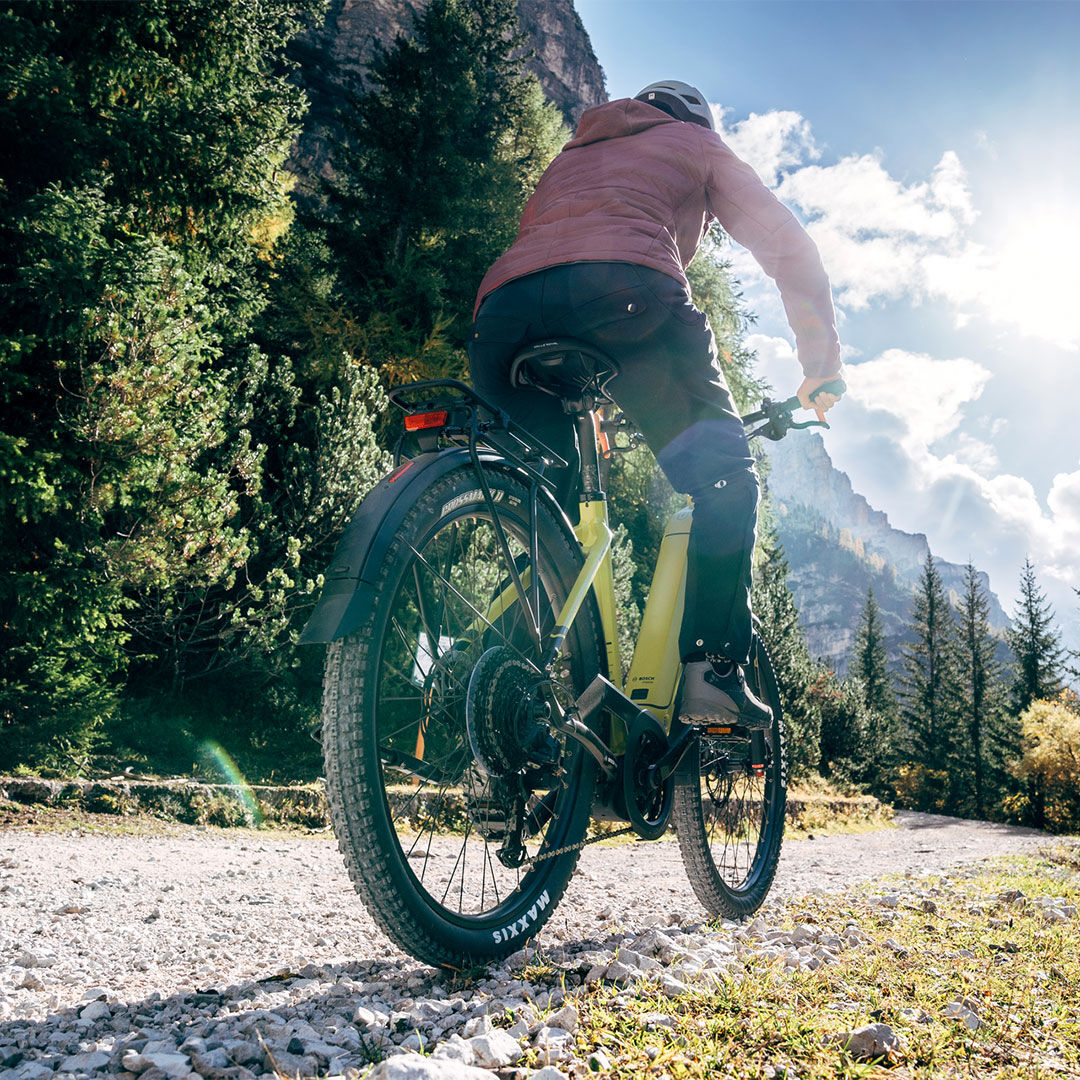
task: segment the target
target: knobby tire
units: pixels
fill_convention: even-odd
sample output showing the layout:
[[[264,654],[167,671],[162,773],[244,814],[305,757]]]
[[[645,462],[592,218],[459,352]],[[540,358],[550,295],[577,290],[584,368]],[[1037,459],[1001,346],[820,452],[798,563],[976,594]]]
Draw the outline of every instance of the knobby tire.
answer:
[[[404,951],[435,965],[459,969],[519,950],[553,912],[572,875],[579,853],[575,850],[514,868],[503,865],[497,855],[514,805],[511,780],[492,775],[490,759],[516,742],[512,732],[503,741],[498,725],[526,691],[537,656],[516,598],[496,615],[497,599],[514,586],[473,469],[465,466],[436,480],[419,495],[396,534],[379,571],[371,615],[357,631],[330,645],[326,664],[322,721],[327,793],[335,834],[353,882],[375,921]],[[580,548],[564,520],[541,499],[536,503],[537,566],[530,555],[529,488],[511,469],[494,467],[485,472],[519,577],[539,582],[539,619],[544,637],[581,565]],[[529,777],[527,858],[581,841],[588,827],[595,779],[594,765],[574,742],[557,745],[563,772],[524,772]],[[558,666],[563,696],[577,695],[602,666],[599,619],[591,597],[576,618]],[[510,657],[513,682],[493,686],[482,743],[490,748],[481,768],[465,722],[466,694],[479,657],[494,646]]]
[[[746,674],[749,686],[773,709],[773,726],[766,734],[762,775],[758,775],[750,767],[748,743],[702,734],[683,761],[677,774],[672,815],[686,872],[697,897],[713,917],[741,918],[753,913],[764,902],[775,876],[782,844],[786,803],[787,770],[784,726],[776,680],[764,645],[756,638]]]

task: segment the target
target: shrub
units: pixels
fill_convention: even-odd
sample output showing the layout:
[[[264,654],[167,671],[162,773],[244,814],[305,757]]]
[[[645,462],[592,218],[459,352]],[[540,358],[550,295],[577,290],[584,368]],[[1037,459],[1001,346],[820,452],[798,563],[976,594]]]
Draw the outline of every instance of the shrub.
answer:
[[[1080,832],[1080,713],[1077,709],[1075,696],[1066,693],[1051,701],[1042,700],[1033,702],[1021,716],[1023,756],[1015,768],[1016,774],[1027,783],[1027,817],[1031,824],[1057,832]]]

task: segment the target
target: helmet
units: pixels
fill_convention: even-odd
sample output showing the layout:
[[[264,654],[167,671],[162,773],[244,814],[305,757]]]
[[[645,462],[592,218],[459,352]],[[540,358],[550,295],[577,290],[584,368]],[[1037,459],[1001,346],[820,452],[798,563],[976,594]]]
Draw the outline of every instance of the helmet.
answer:
[[[679,120],[699,124],[715,131],[715,127],[712,112],[704,96],[699,90],[687,83],[675,80],[665,80],[649,84],[636,95],[634,99],[653,105]]]

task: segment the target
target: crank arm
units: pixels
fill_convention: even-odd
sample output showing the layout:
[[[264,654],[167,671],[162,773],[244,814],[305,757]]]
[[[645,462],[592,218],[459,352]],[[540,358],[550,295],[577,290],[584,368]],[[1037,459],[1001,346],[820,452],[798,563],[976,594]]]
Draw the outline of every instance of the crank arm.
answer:
[[[639,714],[655,724],[655,718],[652,713],[642,709],[613,684],[601,675],[597,675],[568,711],[559,720],[553,721],[553,726],[579,741],[597,761],[607,780],[614,780],[619,770],[619,762],[613,752],[588,725],[601,709],[606,709],[622,720],[628,730]],[[681,744],[676,763],[680,759],[686,747]]]
[[[648,771],[650,784],[655,788],[660,787],[677,769],[686,753],[699,734],[697,727],[686,725],[676,738],[671,742],[663,755]]]

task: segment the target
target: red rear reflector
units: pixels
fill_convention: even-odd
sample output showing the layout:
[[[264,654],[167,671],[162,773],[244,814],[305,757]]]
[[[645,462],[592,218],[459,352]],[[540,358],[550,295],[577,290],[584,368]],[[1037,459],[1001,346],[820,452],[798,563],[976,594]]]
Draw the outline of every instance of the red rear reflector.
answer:
[[[404,462],[389,475],[386,482],[391,483],[395,482],[400,476],[413,467],[414,462],[410,460],[411,461]]]
[[[444,426],[447,422],[448,412],[444,410],[431,412],[407,415],[404,420],[405,430],[414,431]]]

